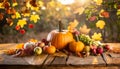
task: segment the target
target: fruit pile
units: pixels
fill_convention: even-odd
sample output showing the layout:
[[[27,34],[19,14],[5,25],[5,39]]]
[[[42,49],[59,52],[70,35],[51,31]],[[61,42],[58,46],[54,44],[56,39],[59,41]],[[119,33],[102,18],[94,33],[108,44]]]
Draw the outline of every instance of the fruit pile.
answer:
[[[5,52],[6,54],[11,55],[18,57],[26,56],[35,55],[39,55],[43,53],[52,54],[56,52],[56,48],[53,46],[47,41],[45,40],[47,39],[43,39],[40,41],[33,41],[33,39],[31,40],[27,41],[29,42],[18,44],[16,47],[16,49],[11,49]]]
[[[91,39],[89,35],[83,34],[76,30],[72,32],[71,32],[68,30],[62,30],[61,20],[59,23],[59,30],[54,30],[49,33],[47,39],[44,39],[40,41],[32,40],[29,41],[23,44],[17,45],[19,46],[16,46],[20,48],[13,50],[9,50],[8,49],[7,54],[14,54],[16,56],[20,56],[35,55],[33,54],[39,55],[43,53],[52,54],[53,54],[57,51],[55,50],[59,51],[63,51],[64,50],[66,54],[66,51],[77,55],[80,56],[98,55],[103,53],[104,52],[109,51],[111,49],[109,45],[102,44],[100,41],[95,41]]]
[[[82,48],[82,51],[78,51],[84,56],[95,55],[99,55],[103,53],[103,52],[107,52],[107,51],[111,50],[111,48],[108,44],[104,44],[99,41],[95,41],[91,39],[89,35],[84,34],[80,34],[78,31],[74,31],[76,32],[73,32],[73,36],[76,41],[79,42],[84,43],[82,44],[80,44],[77,48],[76,46],[76,51],[78,48]],[[84,44],[84,48],[83,49],[83,44]],[[75,46],[74,45],[74,47],[75,47]],[[73,49],[73,48],[72,47],[72,49]]]

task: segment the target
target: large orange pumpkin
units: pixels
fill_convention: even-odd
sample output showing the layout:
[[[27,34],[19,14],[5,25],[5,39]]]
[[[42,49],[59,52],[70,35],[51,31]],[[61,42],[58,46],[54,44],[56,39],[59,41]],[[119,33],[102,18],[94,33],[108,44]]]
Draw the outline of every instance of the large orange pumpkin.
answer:
[[[67,30],[60,30],[60,27],[58,32],[58,30],[53,30],[55,31],[50,32],[50,34],[48,34],[47,40],[52,42],[50,43],[58,49],[62,49],[65,48],[66,45],[74,40],[73,37],[72,33],[71,33]],[[60,26],[60,25],[59,24],[59,26]]]

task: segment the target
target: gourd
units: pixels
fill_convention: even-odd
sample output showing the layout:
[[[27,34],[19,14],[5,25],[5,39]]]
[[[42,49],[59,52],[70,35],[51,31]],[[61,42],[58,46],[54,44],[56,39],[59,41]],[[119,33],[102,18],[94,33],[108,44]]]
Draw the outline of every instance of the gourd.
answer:
[[[71,33],[67,30],[62,30],[61,27],[61,21],[59,21],[59,30],[60,31],[56,30],[53,31],[49,33],[51,34],[48,34],[47,40],[51,42],[52,45],[56,47],[56,49],[61,49],[65,48],[68,44],[74,40],[73,37],[72,33]]]

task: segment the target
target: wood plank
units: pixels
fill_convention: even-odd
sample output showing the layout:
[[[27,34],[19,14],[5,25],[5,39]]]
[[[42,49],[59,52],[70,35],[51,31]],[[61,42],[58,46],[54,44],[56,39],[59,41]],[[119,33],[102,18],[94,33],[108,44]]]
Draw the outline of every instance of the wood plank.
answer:
[[[83,58],[82,58],[75,56],[69,56],[67,63],[69,65],[73,65],[77,66],[84,65],[82,66],[89,65],[98,65],[98,66],[102,65],[106,65],[106,64],[103,60],[101,56],[90,56]]]
[[[120,54],[115,54],[114,52],[114,55],[110,55],[109,53],[105,53],[104,56],[106,59],[107,65],[110,66],[108,65],[112,66],[116,65],[119,66],[120,64],[120,57],[117,56],[120,56]],[[112,52],[112,54],[113,54],[113,53]]]
[[[47,65],[47,66],[50,65],[51,65],[51,64],[55,58],[54,56],[50,55],[49,55],[46,60],[44,64],[44,66]]]
[[[54,66],[55,65],[56,65],[59,66],[57,65],[61,66],[59,65],[65,66],[66,65],[66,61],[67,57],[55,57],[54,61],[50,64]]]
[[[38,56],[32,55],[34,56],[23,57],[23,59],[27,62],[29,63],[27,64],[34,65],[42,65],[45,60],[46,59],[48,55],[46,54],[42,54]]]
[[[0,50],[4,50],[11,49],[15,49],[17,47],[14,47],[18,44],[16,43],[8,43],[4,44],[0,44]]]
[[[9,55],[1,54],[0,57],[1,55],[0,59],[1,57],[0,65],[27,65],[29,64],[20,57],[14,57]]]

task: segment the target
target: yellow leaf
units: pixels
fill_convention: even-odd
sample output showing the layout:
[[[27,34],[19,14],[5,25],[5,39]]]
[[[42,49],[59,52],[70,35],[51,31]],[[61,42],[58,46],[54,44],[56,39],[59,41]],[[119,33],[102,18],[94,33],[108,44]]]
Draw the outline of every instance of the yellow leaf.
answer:
[[[83,12],[84,12],[85,8],[81,7],[77,9],[76,9],[74,13],[79,13],[80,16]]]
[[[98,33],[94,33],[92,36],[92,39],[97,41],[102,40],[102,34],[100,33],[96,34]]]
[[[91,29],[88,29],[86,25],[83,25],[83,26],[79,28],[80,32],[80,33],[87,34],[89,33]]]
[[[35,7],[31,6],[31,10],[34,10],[38,12],[39,11],[39,7]]]
[[[105,25],[105,22],[103,20],[99,20],[96,24],[96,28],[97,27],[101,29],[103,29]]]
[[[19,12],[17,12],[15,13],[16,19],[21,18],[21,14],[20,16]]]
[[[38,1],[39,6],[42,7],[44,4],[42,1]]]
[[[69,23],[68,29],[71,33],[72,32],[74,31],[76,26],[78,25],[78,21],[75,19],[74,21]]]
[[[0,3],[0,8],[3,9],[4,9],[3,3]]]
[[[30,20],[30,21],[34,21],[35,24],[39,18],[40,19],[39,15],[31,15]]]
[[[14,7],[18,5],[19,4],[16,2],[11,5]]]
[[[70,32],[74,32],[74,29],[76,29],[70,26],[68,26],[69,33]]]
[[[29,17],[30,15],[30,13],[23,13],[22,15],[25,17]]]
[[[101,5],[103,2],[103,0],[93,0],[95,1],[97,5]]]
[[[23,26],[27,24],[26,20],[19,20],[17,23],[17,25],[21,27],[21,28],[25,27]]]
[[[74,21],[69,23],[69,27],[70,26],[74,28],[78,25],[78,21],[75,19]]]
[[[30,1],[29,0],[26,4],[26,7],[29,8],[31,7]]]

